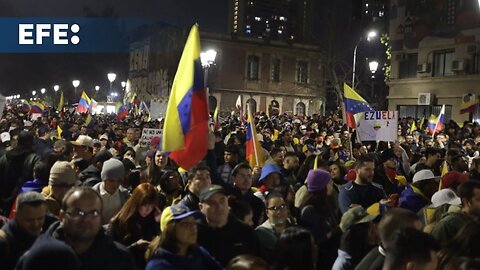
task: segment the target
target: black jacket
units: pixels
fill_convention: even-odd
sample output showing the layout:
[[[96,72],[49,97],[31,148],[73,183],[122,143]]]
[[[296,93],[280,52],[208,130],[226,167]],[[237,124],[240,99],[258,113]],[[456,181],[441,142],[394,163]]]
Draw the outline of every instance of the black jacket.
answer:
[[[100,230],[93,244],[85,253],[77,255],[81,263],[83,269],[88,270],[92,269],[113,270],[128,270],[135,269],[135,264],[132,256],[126,247],[114,241],[107,237],[103,229]],[[59,221],[50,227],[46,233],[61,241],[65,241],[65,233]]]
[[[187,206],[191,210],[199,210],[199,205],[198,205],[200,201],[198,196],[188,191],[188,193],[181,199],[179,203],[182,203]]]
[[[260,246],[258,238],[254,230],[246,224],[242,223],[232,216],[229,216],[227,224],[221,228],[215,228],[209,227],[205,220],[198,226],[198,244],[204,247],[213,256],[219,261],[221,265],[226,266],[231,259],[238,255],[244,254],[248,254],[256,256],[260,256]]]
[[[32,149],[18,148],[14,148],[6,153],[4,156],[0,157],[0,209],[3,213],[3,215],[8,215],[12,204],[24,182],[33,180],[33,168],[36,163],[40,159]]]
[[[89,165],[88,167],[79,173],[79,179],[82,183],[83,186],[87,186],[92,187],[96,184],[102,181],[101,178],[101,171],[97,169],[98,168],[93,165]]]
[[[6,239],[0,237],[0,255],[1,269],[7,270],[11,269],[15,269],[15,266],[20,257],[30,248],[35,241],[36,237],[30,235],[21,228],[14,219],[2,228],[6,235]]]

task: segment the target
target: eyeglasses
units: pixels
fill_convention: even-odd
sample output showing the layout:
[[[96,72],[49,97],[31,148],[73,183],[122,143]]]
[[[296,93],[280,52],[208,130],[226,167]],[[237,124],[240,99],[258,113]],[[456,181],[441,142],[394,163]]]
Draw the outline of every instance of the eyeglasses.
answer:
[[[283,205],[275,206],[274,206],[267,208],[268,210],[276,212],[282,210],[287,209],[287,205],[285,204],[281,204]]]
[[[81,217],[79,218],[88,217],[96,217],[100,216],[100,212],[97,210],[87,211],[89,212],[78,209],[76,209],[70,212],[65,212],[72,217],[76,217],[74,218]]]

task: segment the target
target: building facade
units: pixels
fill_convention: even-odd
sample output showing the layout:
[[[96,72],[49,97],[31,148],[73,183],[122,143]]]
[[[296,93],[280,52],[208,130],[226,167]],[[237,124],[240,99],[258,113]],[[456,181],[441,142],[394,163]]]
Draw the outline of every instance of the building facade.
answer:
[[[390,19],[389,26],[390,42],[392,50],[390,88],[388,99],[390,110],[398,110],[400,117],[428,118],[432,114],[438,114],[442,105],[446,104],[446,120],[452,119],[458,122],[469,120],[469,114],[460,114],[460,105],[466,97],[478,98],[480,90],[480,14],[477,0],[427,0],[423,1],[407,0],[391,0],[389,15]],[[478,119],[477,115],[472,115],[473,119]]]
[[[218,34],[200,33],[202,52],[213,48],[217,53],[215,64],[208,69],[207,84],[209,90],[210,112],[218,104],[221,112],[230,112],[235,110],[239,95],[245,112],[249,103],[256,112],[306,114],[324,113],[325,103],[325,84],[320,67],[321,55],[316,46],[279,41],[267,41],[261,39]],[[161,27],[152,31],[143,38],[131,43],[129,78],[132,88],[142,99],[167,99],[187,35],[186,31],[169,27]]]

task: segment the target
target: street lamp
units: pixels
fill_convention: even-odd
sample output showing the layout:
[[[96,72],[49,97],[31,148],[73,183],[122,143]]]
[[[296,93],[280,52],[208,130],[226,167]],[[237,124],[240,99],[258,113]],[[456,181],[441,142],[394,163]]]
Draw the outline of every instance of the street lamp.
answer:
[[[372,74],[372,78],[371,93],[370,97],[371,95],[372,100],[375,100],[374,95],[374,86],[375,80],[374,82],[375,76],[375,74],[378,68],[379,63],[376,61],[370,61],[369,64],[369,68]]]
[[[200,54],[200,58],[202,66],[205,70],[204,79],[205,86],[207,89],[208,92],[209,90],[207,84],[208,79],[208,75],[210,67],[214,65],[217,53],[215,50],[211,49],[210,49],[205,52],[201,52]],[[209,93],[207,96],[208,96],[211,94]]]
[[[36,95],[36,91],[34,89],[32,92],[32,96],[35,96]]]
[[[97,93],[98,92],[100,88],[101,87],[97,85],[96,87],[95,85],[95,89]]]
[[[72,84],[74,87],[74,93],[76,99],[77,96],[77,88],[80,84],[80,81],[78,80],[74,80],[73,79]]]
[[[124,81],[121,82],[122,91],[124,91],[126,86],[126,82]]]
[[[355,89],[355,81],[356,63],[356,59],[357,49],[359,45],[364,38],[364,36],[362,35],[356,45],[355,45],[353,58],[352,73],[352,89]],[[376,37],[377,33],[374,31],[370,31],[367,35],[367,41],[369,41]]]
[[[54,87],[53,87],[55,92],[57,92],[59,89],[59,85],[54,85]]]
[[[110,83],[110,93],[112,90],[112,85],[116,78],[116,74],[114,73],[109,73],[108,72],[107,77]]]
[[[45,94],[46,90],[45,88],[42,88],[40,91],[42,95]]]

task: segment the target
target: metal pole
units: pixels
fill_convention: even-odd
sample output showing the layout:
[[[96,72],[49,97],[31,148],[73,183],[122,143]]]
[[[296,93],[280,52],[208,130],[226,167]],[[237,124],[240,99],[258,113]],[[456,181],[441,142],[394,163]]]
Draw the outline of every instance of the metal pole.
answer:
[[[356,59],[357,49],[360,42],[360,40],[356,45],[354,49],[353,62],[352,70],[353,68],[352,75],[352,89],[355,89],[355,81],[356,65]]]

